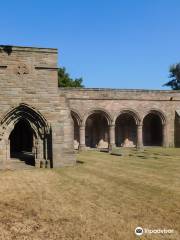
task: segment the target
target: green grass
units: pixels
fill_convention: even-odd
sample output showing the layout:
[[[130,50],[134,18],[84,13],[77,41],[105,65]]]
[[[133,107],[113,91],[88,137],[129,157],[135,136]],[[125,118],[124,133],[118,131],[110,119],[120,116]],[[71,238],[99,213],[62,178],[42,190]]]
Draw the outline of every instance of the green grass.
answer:
[[[126,154],[119,156],[115,156],[105,153],[90,151],[77,154],[78,162],[76,166],[72,167],[66,167],[59,169],[42,169],[10,171],[0,171],[0,184],[0,239],[31,239],[35,240],[40,239],[48,239],[104,240],[159,239],[180,239],[180,149],[147,148],[143,151],[127,150]],[[136,237],[133,230],[138,226],[151,229],[174,229],[174,234],[158,235],[145,235],[141,237]]]

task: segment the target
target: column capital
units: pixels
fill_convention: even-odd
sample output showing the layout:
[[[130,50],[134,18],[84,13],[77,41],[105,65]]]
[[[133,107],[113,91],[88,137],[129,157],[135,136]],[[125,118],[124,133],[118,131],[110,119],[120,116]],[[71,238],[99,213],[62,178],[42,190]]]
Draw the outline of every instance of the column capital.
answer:
[[[109,124],[110,129],[111,128],[115,127],[115,124],[113,123],[111,124]]]

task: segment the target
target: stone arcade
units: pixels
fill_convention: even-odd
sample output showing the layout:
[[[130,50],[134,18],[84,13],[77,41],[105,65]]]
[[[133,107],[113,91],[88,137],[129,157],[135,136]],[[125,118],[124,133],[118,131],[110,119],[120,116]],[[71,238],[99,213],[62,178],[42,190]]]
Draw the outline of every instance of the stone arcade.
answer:
[[[96,89],[82,89],[58,88],[57,71],[57,49],[7,46],[0,46],[0,85],[1,89],[0,96],[0,169],[15,168],[26,164],[38,167],[58,167],[66,165],[71,165],[75,163],[74,149],[88,149],[92,148],[107,149],[111,149],[114,147],[134,147],[153,146],[176,147],[180,147],[180,91],[140,90]]]

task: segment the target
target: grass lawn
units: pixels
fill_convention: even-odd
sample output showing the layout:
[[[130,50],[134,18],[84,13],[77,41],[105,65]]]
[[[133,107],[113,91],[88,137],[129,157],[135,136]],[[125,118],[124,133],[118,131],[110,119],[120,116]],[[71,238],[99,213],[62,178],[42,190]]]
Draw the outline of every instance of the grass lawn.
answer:
[[[39,169],[27,170],[5,171],[0,171],[0,239],[5,240],[52,240],[50,239],[65,240],[78,239],[87,240],[106,240],[161,239],[180,239],[180,149],[147,148],[142,152],[131,151],[121,156],[115,156],[104,153],[90,151],[81,153],[77,155],[78,163],[75,167],[66,167],[59,169]],[[147,234],[140,237],[135,237],[134,230],[137,226],[152,229],[174,229],[174,234]]]

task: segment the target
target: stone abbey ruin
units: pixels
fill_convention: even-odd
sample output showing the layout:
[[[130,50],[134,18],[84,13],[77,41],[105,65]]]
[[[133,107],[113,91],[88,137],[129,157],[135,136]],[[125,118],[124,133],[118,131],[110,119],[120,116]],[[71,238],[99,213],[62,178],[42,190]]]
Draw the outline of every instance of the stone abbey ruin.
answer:
[[[0,169],[17,167],[17,162],[21,162],[38,167],[58,167],[66,165],[71,165],[75,163],[75,158],[74,149],[88,149],[92,148],[105,149],[111,149],[114,147],[135,147],[140,148],[147,146],[180,147],[180,91],[144,90],[95,89],[58,88],[57,63],[57,49],[49,48],[20,47],[4,46],[0,45],[0,86],[1,90],[0,95]]]

